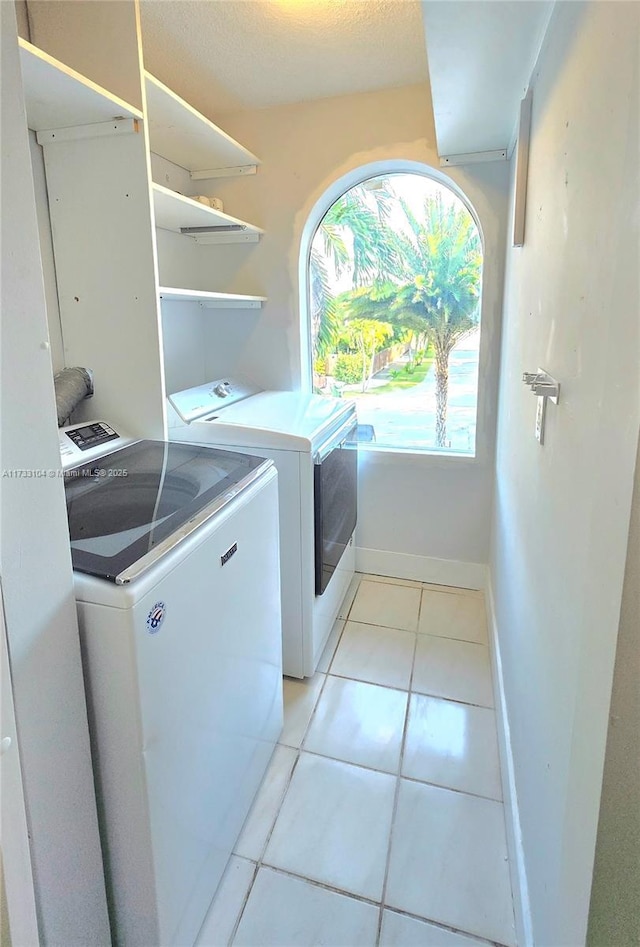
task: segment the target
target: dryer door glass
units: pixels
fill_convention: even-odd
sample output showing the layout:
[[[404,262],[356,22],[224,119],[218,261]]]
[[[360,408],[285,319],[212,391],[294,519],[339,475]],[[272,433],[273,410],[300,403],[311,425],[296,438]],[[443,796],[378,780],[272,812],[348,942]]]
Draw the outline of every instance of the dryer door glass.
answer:
[[[357,443],[356,438],[357,426],[355,423],[345,437],[314,466],[315,550],[315,593],[320,596],[325,590],[336,568],[355,529],[357,517]]]

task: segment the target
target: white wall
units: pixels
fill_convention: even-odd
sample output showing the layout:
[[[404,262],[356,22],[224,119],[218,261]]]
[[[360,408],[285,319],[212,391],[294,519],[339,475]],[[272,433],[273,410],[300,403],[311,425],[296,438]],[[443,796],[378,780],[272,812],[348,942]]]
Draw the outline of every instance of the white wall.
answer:
[[[255,177],[201,183],[203,193],[221,195],[227,212],[266,228],[260,244],[249,247],[201,247],[202,287],[266,295],[269,300],[257,319],[247,320],[242,351],[237,348],[237,335],[228,361],[266,387],[297,388],[301,381],[301,345],[298,267],[303,230],[314,207],[335,181],[357,168],[385,160],[403,160],[439,168],[428,86],[416,86],[228,115],[216,115],[212,106],[211,117],[263,160]],[[367,454],[361,467],[358,545],[372,551],[378,570],[390,559],[378,551],[483,564],[488,558],[494,434],[507,203],[507,163],[496,163],[451,170],[451,178],[462,188],[478,213],[485,239],[481,402],[479,409],[479,453],[476,461],[446,461],[428,456]],[[212,331],[219,360],[224,352],[225,334]],[[423,560],[403,560],[403,567],[423,568]],[[397,556],[390,567],[397,568]]]
[[[138,16],[137,10],[132,2],[114,3],[110,0],[93,0],[89,3],[79,3],[75,0],[27,0],[29,39],[32,43],[137,108],[142,108],[138,42],[136,27]],[[22,36],[25,25],[21,19]]]
[[[30,42],[30,30],[27,5],[27,0],[15,0],[15,6],[18,35]]]
[[[640,410],[638,292],[638,38],[640,6],[634,3],[557,3],[533,80],[533,108],[525,246],[508,251],[491,572],[535,943],[542,945],[579,945],[585,939],[612,676],[622,588]],[[535,396],[521,382],[521,373],[542,367],[562,383],[561,404],[549,405],[546,443],[541,449],[534,437]]]
[[[15,707],[22,766],[40,938],[40,944],[86,947],[110,942],[90,756],[63,486],[61,477],[5,477],[1,478],[0,519],[2,525],[0,560]],[[52,376],[27,129],[24,110],[13,3],[0,3],[2,22],[2,320],[1,325],[3,394],[0,424],[0,444],[3,470],[54,470],[60,467]]]

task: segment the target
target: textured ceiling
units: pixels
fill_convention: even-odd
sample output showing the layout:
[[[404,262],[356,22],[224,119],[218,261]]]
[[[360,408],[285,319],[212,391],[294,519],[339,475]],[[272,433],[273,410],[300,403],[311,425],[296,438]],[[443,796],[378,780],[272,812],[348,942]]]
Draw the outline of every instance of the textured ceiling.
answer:
[[[420,0],[140,0],[145,67],[204,113],[216,114],[239,109],[260,108],[358,92],[365,92],[429,81]]]

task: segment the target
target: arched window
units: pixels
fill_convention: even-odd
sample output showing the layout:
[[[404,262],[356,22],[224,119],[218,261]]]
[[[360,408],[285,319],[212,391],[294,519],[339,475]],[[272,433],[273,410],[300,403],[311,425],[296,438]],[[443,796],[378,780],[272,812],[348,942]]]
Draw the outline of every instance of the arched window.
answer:
[[[468,205],[446,183],[424,173],[388,171],[357,181],[330,203],[311,235],[307,261],[307,326],[311,384],[317,393],[352,398],[357,402],[360,440],[378,447],[475,455],[483,252],[479,227]]]

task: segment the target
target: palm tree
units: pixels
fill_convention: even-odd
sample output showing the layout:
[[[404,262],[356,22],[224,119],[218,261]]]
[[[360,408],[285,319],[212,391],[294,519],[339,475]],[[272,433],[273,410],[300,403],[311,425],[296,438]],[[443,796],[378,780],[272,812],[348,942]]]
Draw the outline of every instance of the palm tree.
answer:
[[[402,287],[393,305],[397,312],[424,319],[435,356],[436,398],[436,442],[439,447],[446,447],[446,427],[450,354],[454,346],[478,326],[482,259],[481,243],[476,225],[468,211],[452,203],[446,205],[438,195],[425,202],[424,220],[418,221],[403,200],[401,204],[410,228],[410,235],[405,242],[405,259],[413,272],[413,278]]]
[[[366,181],[350,189],[330,207],[321,222],[312,241],[309,267],[312,340],[313,356],[326,354],[335,343],[341,325],[330,288],[329,265],[338,278],[351,267],[351,286],[369,285],[383,279],[390,268],[396,269],[395,245],[383,238],[383,225],[388,217],[393,197],[386,184],[371,189]]]
[[[351,295],[346,318],[374,318],[426,334],[434,349],[436,384],[436,442],[439,447],[447,447],[446,423],[448,398],[449,356],[455,345],[478,326],[482,257],[479,234],[471,215],[459,205],[446,203],[438,195],[425,200],[422,218],[418,220],[404,200],[397,198],[406,222],[406,230],[386,228],[386,237],[394,246],[394,261],[400,261],[400,269],[388,271],[387,281],[356,290]]]
[[[309,266],[312,355],[313,359],[326,354],[331,350],[337,339],[340,324],[336,314],[335,299],[331,291],[325,258],[317,246],[312,245],[311,249]]]
[[[349,262],[352,267],[352,286],[357,287],[374,284],[386,279],[389,272],[397,270],[396,245],[387,239],[388,222],[393,203],[397,200],[387,181],[374,179],[354,186],[329,208],[320,225],[322,233],[349,235],[351,246]],[[338,275],[346,269],[342,263]]]

